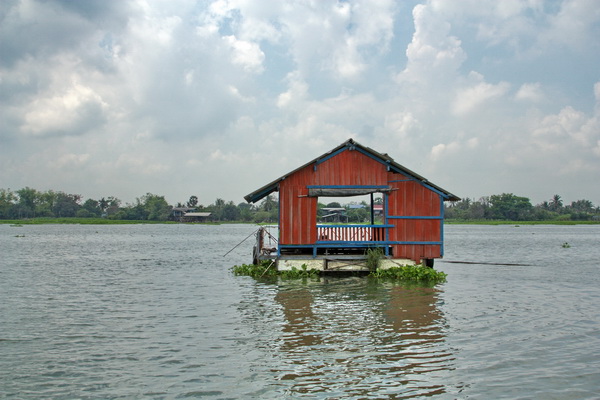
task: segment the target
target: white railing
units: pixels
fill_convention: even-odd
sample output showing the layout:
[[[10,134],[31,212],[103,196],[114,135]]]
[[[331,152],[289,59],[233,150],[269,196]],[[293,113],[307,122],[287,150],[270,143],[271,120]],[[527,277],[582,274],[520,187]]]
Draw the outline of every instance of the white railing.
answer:
[[[348,242],[377,242],[386,240],[386,229],[390,227],[390,225],[317,225],[317,241]]]

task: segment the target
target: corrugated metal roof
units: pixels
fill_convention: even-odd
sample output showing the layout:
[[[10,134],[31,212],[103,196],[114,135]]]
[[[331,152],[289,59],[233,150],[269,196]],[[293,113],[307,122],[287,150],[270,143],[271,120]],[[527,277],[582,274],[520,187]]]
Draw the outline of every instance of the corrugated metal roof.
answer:
[[[184,214],[184,217],[208,217],[212,214],[209,212],[188,212]]]
[[[357,150],[394,170],[415,180],[441,193],[445,200],[454,201],[460,200],[460,198],[446,190],[430,182],[425,178],[411,170],[395,162],[389,155],[380,153],[368,147],[362,145],[352,139],[350,139],[328,152],[316,158],[260,188],[249,194],[244,197],[247,202],[254,203],[258,201],[277,190],[280,182],[296,172],[314,164],[319,164],[345,150]]]

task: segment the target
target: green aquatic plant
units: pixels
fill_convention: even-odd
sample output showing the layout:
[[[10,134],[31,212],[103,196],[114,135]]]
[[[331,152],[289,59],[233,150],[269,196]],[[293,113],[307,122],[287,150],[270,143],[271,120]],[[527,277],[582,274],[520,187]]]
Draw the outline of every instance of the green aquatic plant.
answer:
[[[249,276],[254,278],[271,277],[277,277],[278,272],[274,265],[274,262],[269,260],[265,260],[258,264],[247,264],[237,265],[231,268],[234,275],[239,276]]]
[[[412,281],[425,282],[442,283],[446,281],[447,274],[422,265],[409,265],[405,266],[401,266],[384,269],[378,269],[370,273],[370,276],[378,279],[402,281]]]
[[[314,269],[308,269],[304,263],[300,269],[294,267],[290,270],[279,271],[275,266],[275,262],[270,260],[266,260],[258,264],[243,264],[239,266],[235,266],[231,268],[234,275],[239,276],[249,276],[257,279],[262,278],[274,278],[278,277],[291,280],[294,279],[318,278],[319,272]]]
[[[279,271],[279,276],[284,279],[295,279],[314,278],[318,278],[319,274],[318,270],[312,269],[308,269],[306,264],[302,264],[301,269],[296,269],[298,268],[293,267],[289,270]]]
[[[569,243],[568,242],[564,242],[562,245],[563,248],[569,248],[571,247]]]
[[[384,256],[383,249],[376,247],[378,248],[371,248],[367,249],[366,256],[366,265],[369,271],[375,271],[378,269],[381,260]]]

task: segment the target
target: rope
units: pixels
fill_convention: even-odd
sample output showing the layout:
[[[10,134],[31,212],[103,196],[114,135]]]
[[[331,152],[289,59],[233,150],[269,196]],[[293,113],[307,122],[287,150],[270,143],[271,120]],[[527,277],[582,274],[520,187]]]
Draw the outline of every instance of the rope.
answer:
[[[271,262],[269,265],[264,271],[259,278],[263,278],[261,277],[264,276],[265,273],[269,270],[272,265],[274,265],[275,262],[272,259]]]
[[[507,266],[532,266],[531,264],[511,263],[506,263],[488,262],[466,261],[443,260],[439,260],[439,262],[445,263],[466,264],[474,265],[478,264],[483,265],[488,265]]]
[[[253,235],[255,235],[258,231],[260,228],[256,230],[249,235],[239,243],[226,253],[222,256],[224,257],[226,256],[236,248],[239,246],[249,238]]]

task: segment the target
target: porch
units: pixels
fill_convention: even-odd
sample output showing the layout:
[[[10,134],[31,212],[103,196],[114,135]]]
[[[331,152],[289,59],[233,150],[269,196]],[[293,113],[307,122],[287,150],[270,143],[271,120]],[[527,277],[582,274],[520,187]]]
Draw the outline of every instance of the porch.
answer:
[[[328,244],[344,242],[344,244],[374,244],[374,242],[383,242],[388,238],[387,231],[390,228],[395,227],[392,225],[317,225],[317,235],[316,244]]]
[[[257,232],[257,239],[254,253],[261,259],[268,259],[298,256],[316,258],[322,256],[345,256],[351,258],[363,258],[367,248],[378,247],[382,248],[386,256],[390,256],[391,251],[388,230],[395,225],[316,225],[317,234],[312,243],[308,244],[282,244],[278,242],[279,235],[278,226],[261,227]]]

